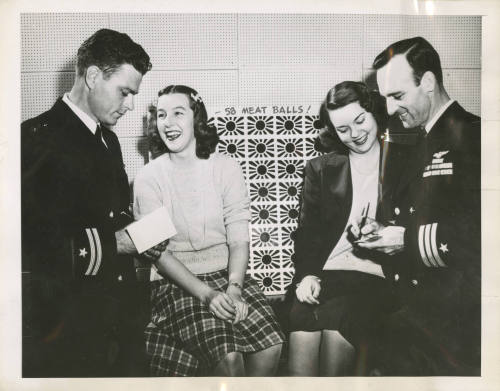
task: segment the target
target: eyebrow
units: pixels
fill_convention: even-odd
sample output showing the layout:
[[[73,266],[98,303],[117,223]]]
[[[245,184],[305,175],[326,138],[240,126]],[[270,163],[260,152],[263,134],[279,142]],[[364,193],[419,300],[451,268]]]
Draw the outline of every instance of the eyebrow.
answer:
[[[391,92],[386,95],[388,97],[394,97],[392,96],[400,94],[403,92],[401,91],[394,91],[396,92]]]
[[[186,110],[186,107],[185,107],[181,105],[182,106],[177,106],[172,108],[171,110],[177,110],[179,109]],[[161,111],[166,112],[166,110],[162,108],[158,108],[157,111]]]
[[[354,122],[355,121],[361,116],[367,113],[365,112],[367,111],[364,111],[362,112],[357,116],[354,118]]]
[[[127,92],[134,94],[132,95],[137,95],[138,93],[138,91],[136,91],[130,88],[126,87],[122,87],[121,86],[122,90],[129,91]]]
[[[354,122],[361,116],[367,113],[365,112],[367,111],[364,111],[362,112],[355,117],[353,121]],[[340,125],[342,126],[334,127],[337,129],[349,128],[349,125]]]

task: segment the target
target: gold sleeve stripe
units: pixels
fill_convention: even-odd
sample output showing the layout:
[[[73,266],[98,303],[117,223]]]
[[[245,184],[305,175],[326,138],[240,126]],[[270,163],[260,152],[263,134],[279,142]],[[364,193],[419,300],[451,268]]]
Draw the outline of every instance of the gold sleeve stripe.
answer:
[[[439,223],[433,223],[431,229],[431,239],[432,253],[437,263],[440,267],[446,267],[446,265],[441,258],[438,252],[436,241],[437,228],[438,224]]]
[[[421,225],[419,228],[418,238],[418,242],[420,254],[423,262],[427,267],[431,267],[432,266],[429,261],[426,253],[424,249],[424,239],[425,225]]]
[[[429,261],[433,267],[437,267],[438,265],[432,254],[431,247],[431,234],[430,236],[431,230],[431,224],[426,224],[424,230],[424,249],[427,255]]]
[[[85,273],[85,275],[90,275],[91,272],[95,264],[96,257],[95,248],[95,242],[92,234],[90,229],[86,228],[88,229],[85,229],[90,247],[90,260],[89,265]]]
[[[96,245],[96,264],[92,272],[92,275],[96,275],[100,267],[102,259],[102,248],[100,239],[99,234],[96,228],[92,228],[92,231],[95,239]]]

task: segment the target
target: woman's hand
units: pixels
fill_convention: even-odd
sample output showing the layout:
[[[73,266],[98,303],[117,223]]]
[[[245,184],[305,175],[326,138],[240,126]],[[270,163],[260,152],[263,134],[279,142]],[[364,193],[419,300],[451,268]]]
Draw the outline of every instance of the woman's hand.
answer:
[[[232,300],[235,306],[236,310],[236,315],[233,323],[236,324],[246,319],[248,315],[248,304],[242,297],[242,293],[240,288],[234,285],[229,285],[226,291],[226,293]]]
[[[211,289],[205,301],[209,309],[212,314],[220,319],[227,321],[233,321],[237,315],[237,311],[234,303],[230,296],[226,293],[218,291]]]
[[[296,289],[296,293],[297,299],[301,302],[305,302],[311,304],[320,304],[318,299],[321,288],[320,284],[321,280],[317,277],[312,275],[309,275],[304,277],[298,285]]]

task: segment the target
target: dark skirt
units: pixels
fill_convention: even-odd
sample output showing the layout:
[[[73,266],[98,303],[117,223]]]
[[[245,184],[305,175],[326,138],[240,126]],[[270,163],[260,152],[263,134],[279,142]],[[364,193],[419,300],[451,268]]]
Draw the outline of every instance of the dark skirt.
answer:
[[[323,272],[319,299],[320,305],[313,305],[299,302],[294,294],[293,301],[289,317],[290,331],[306,331],[335,330],[340,332],[346,340],[357,347],[375,337],[378,326],[385,317],[397,308],[397,301],[392,292],[390,283],[381,277],[357,271],[332,270]]]
[[[146,330],[147,351],[151,358],[151,372],[155,376],[208,374],[226,355],[232,352],[250,353],[266,349],[274,345],[283,343],[284,337],[273,312],[255,280],[246,275],[242,296],[249,306],[248,317],[236,325],[218,318],[211,314],[206,305],[167,279],[152,281],[152,322]],[[224,292],[228,285],[227,270],[215,272],[196,276],[212,288]]]

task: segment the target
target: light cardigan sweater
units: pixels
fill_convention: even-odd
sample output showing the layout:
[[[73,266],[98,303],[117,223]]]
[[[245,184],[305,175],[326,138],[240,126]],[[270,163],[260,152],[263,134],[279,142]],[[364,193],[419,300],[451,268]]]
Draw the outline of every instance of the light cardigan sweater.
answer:
[[[152,161],[140,170],[134,181],[134,216],[136,220],[162,206],[167,207],[177,232],[169,241],[167,248],[178,259],[194,274],[208,273],[226,268],[228,263],[228,244],[249,241],[248,223],[250,218],[249,201],[247,190],[241,168],[238,162],[218,153],[211,154],[208,160],[199,160],[194,168],[182,168],[172,163],[167,153]],[[156,279],[161,278],[154,267],[151,278]]]

